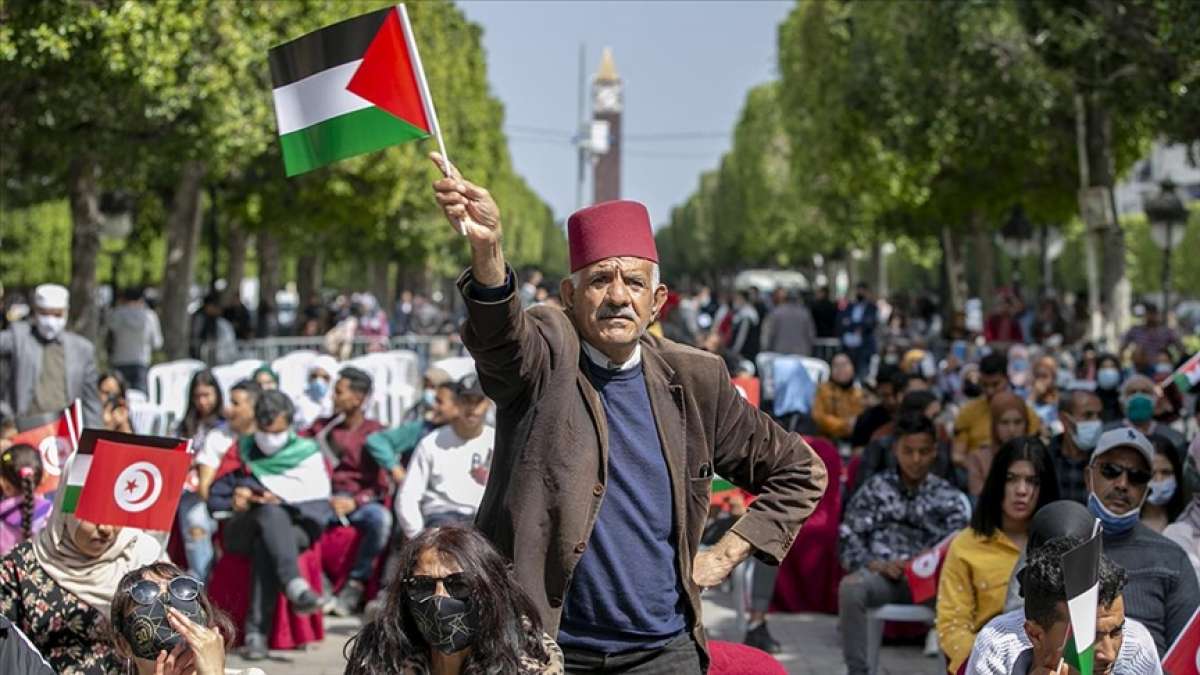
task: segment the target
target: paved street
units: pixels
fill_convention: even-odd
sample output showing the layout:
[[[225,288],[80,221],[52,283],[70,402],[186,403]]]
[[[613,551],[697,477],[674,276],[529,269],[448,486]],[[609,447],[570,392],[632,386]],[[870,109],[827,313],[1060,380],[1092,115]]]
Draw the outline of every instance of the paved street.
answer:
[[[771,616],[770,621],[771,631],[785,646],[785,651],[777,657],[793,675],[839,675],[844,672],[836,628],[836,617],[808,614]],[[255,664],[269,675],[340,675],[344,667],[342,648],[347,639],[359,628],[357,620],[326,617],[326,641],[306,652],[275,652],[271,661]],[[922,656],[919,646],[884,647],[881,657],[881,675],[937,675],[936,661]],[[729,608],[730,594],[715,593],[706,599],[704,611],[710,634],[716,639],[737,640],[734,612]],[[243,667],[247,664],[233,658],[230,667]]]

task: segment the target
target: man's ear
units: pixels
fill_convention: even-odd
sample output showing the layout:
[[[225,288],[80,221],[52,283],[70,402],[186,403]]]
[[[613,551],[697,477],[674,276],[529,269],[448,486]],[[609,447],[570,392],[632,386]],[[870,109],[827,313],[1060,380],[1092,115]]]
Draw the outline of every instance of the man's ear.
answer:
[[[1033,620],[1026,619],[1024,623],[1025,632],[1034,648],[1038,649],[1045,637],[1045,632],[1043,628]]]
[[[658,318],[659,313],[664,305],[668,298],[668,287],[664,284],[660,284],[654,289],[654,298],[652,308],[652,315],[654,318]]]
[[[573,306],[573,295],[575,290],[573,281],[570,274],[561,279],[559,297],[563,306],[567,311],[571,311]]]

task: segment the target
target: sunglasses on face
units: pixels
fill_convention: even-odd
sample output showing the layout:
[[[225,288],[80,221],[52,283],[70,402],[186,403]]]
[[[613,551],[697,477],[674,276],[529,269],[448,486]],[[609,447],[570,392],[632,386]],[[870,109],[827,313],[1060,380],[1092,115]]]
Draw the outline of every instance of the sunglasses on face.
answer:
[[[1127,476],[1130,483],[1136,485],[1145,485],[1152,479],[1152,473],[1148,471],[1105,462],[1097,464],[1101,474],[1106,480],[1115,481],[1123,474]]]
[[[461,572],[439,577],[420,575],[414,575],[403,580],[408,596],[414,600],[421,600],[433,596],[436,592],[437,583],[440,581],[444,587],[447,594],[458,599],[466,599],[473,593],[467,575]]]
[[[184,575],[176,577],[167,584],[167,592],[175,599],[186,602],[196,600],[203,587],[203,583],[192,577]],[[130,590],[131,597],[138,605],[152,605],[163,592],[160,583],[154,580],[144,579],[134,584]]]

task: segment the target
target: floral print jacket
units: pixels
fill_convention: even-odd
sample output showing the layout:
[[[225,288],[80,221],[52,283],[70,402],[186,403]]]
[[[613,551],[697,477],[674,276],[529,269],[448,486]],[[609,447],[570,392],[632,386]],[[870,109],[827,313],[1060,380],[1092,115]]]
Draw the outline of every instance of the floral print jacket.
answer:
[[[55,670],[62,675],[102,675],[121,671],[121,662],[114,652],[106,618],[50,578],[37,561],[29,541],[18,545],[0,561],[0,612],[25,633]]]

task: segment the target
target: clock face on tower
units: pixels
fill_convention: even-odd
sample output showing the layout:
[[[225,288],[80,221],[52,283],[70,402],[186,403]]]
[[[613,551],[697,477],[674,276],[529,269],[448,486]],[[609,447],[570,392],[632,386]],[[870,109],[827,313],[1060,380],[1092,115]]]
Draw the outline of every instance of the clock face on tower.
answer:
[[[596,113],[615,112],[620,112],[622,104],[621,95],[621,87],[619,83],[597,83],[594,88],[594,109]]]

